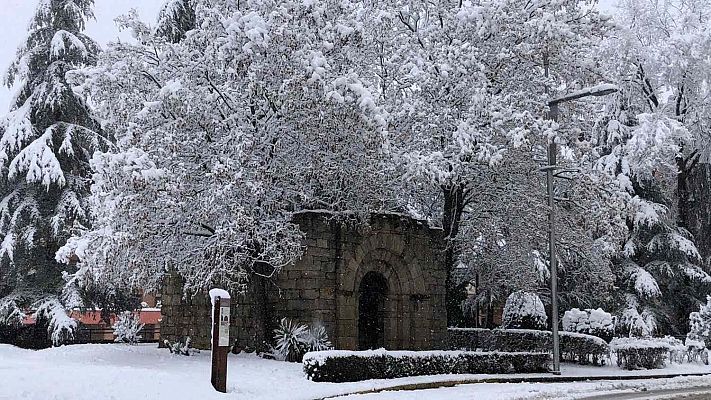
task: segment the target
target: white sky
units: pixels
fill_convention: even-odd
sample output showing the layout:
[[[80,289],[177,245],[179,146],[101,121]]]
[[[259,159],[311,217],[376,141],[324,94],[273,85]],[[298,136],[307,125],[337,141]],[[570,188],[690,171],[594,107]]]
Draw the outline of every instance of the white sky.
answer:
[[[86,33],[100,43],[102,46],[120,36],[125,38],[125,31],[121,36],[112,19],[127,12],[132,8],[136,8],[143,21],[153,23],[164,0],[95,0],[95,10],[96,20],[89,22]],[[0,0],[0,76],[4,77],[7,68],[14,58],[16,49],[24,39],[26,34],[26,28],[38,2],[37,0]],[[0,115],[5,113],[8,109],[10,98],[10,91],[3,85],[0,89]],[[600,9],[612,12],[612,6],[617,0],[600,0]]]

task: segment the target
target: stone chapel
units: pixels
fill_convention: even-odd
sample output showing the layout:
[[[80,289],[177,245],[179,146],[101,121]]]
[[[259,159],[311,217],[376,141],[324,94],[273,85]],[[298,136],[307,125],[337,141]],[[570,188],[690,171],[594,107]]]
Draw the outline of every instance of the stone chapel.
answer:
[[[264,350],[272,343],[273,331],[284,316],[298,323],[323,325],[335,349],[357,350],[375,348],[424,350],[438,348],[446,335],[445,282],[447,277],[444,261],[445,238],[442,229],[430,228],[426,222],[397,214],[372,214],[367,224],[344,222],[327,212],[308,211],[295,214],[294,220],[305,234],[303,256],[293,264],[284,268],[274,279],[255,278],[244,295],[232,294],[230,337],[238,348]],[[173,341],[189,335],[195,348],[210,349],[210,303],[207,293],[185,299],[180,277],[168,276],[162,294],[161,338]]]

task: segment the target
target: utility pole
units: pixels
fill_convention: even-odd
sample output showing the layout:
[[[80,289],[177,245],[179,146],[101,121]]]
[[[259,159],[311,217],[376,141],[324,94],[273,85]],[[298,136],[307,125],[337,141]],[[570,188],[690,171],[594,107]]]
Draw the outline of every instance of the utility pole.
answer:
[[[542,172],[546,172],[546,178],[549,212],[549,246],[550,268],[552,329],[553,343],[553,375],[560,375],[560,350],[558,324],[559,326],[558,299],[557,276],[556,236],[555,231],[555,179],[559,175],[555,172],[561,169],[557,164],[557,147],[555,138],[551,138],[548,148],[547,160],[549,164],[539,169]],[[577,100],[589,96],[603,96],[617,92],[618,88],[614,85],[608,84],[603,84],[574,92],[562,97],[555,98],[548,101],[549,110],[547,119],[557,122],[559,115],[559,103]],[[546,56],[545,63],[545,73],[548,78],[548,61]]]

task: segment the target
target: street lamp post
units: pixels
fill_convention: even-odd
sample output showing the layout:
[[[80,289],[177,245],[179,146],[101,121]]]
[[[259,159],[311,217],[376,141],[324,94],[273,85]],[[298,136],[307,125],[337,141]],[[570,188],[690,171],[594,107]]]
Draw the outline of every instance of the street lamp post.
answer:
[[[551,297],[552,330],[553,342],[553,374],[560,375],[560,352],[558,322],[557,264],[556,249],[555,222],[555,212],[554,179],[559,168],[557,164],[557,146],[553,137],[548,146],[548,165],[540,169],[546,172],[546,178],[549,212],[549,249],[550,265]],[[562,97],[555,98],[548,101],[549,110],[548,119],[557,122],[559,114],[559,104],[591,96],[599,97],[617,92],[618,88],[614,85],[608,84],[603,84],[577,91]]]

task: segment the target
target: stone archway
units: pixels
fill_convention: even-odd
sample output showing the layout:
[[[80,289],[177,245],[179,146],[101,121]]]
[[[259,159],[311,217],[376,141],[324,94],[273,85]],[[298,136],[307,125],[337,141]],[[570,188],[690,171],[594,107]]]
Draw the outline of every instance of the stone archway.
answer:
[[[423,274],[416,259],[411,255],[415,252],[406,251],[405,243],[397,235],[378,234],[370,237],[361,243],[347,262],[339,283],[337,302],[339,348],[356,349],[360,347],[359,327],[360,306],[359,291],[364,281],[368,285],[369,276],[376,274],[382,277],[387,286],[387,296],[384,297],[382,317],[383,332],[382,336],[383,346],[388,349],[404,349],[424,347],[416,332],[429,331],[429,320],[423,320],[417,316],[422,312],[421,303],[426,296]]]

